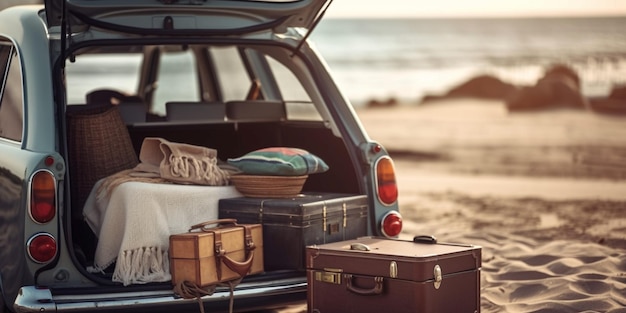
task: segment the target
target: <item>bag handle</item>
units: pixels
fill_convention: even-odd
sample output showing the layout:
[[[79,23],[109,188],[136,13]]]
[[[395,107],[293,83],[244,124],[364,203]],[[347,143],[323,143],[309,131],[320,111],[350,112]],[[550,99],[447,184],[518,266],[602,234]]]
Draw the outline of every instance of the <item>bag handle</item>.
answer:
[[[191,226],[188,231],[190,232],[196,229],[200,229],[206,233],[209,229],[205,226],[216,224],[220,225],[224,225],[231,224],[235,226],[238,226],[237,221],[236,219],[219,219],[215,220],[212,220],[197,224]]]
[[[346,289],[349,291],[359,295],[369,296],[374,295],[378,295],[382,294],[383,290],[383,277],[378,276],[374,278],[375,286],[370,289],[365,289],[357,287],[353,284],[353,275],[349,274],[345,276],[347,278],[346,285]]]
[[[256,246],[252,238],[252,231],[250,225],[243,225],[237,224],[237,219],[218,219],[197,224],[190,227],[189,232],[196,229],[200,229],[204,232],[212,233],[214,237],[214,248],[217,274],[217,278],[221,281],[221,264],[222,262],[230,269],[242,277],[246,276],[251,267],[254,256],[254,251]],[[242,261],[236,261],[226,255],[227,251],[223,249],[221,236],[221,232],[215,230],[216,227],[207,228],[208,225],[214,225],[212,224],[225,225],[231,225],[243,228],[244,234],[244,244],[246,252],[246,260]]]
[[[225,255],[222,256],[222,260],[225,265],[230,269],[236,273],[241,277],[245,277],[248,273],[251,267],[254,256],[254,252],[251,250],[247,252],[248,256],[246,260],[242,262],[236,261]]]
[[[251,228],[249,225],[236,225],[237,226],[242,227],[244,231],[244,244],[246,252],[246,260],[241,262],[234,260],[226,255],[226,251],[222,247],[221,232],[210,231],[214,234],[214,239],[216,258],[218,273],[218,279],[221,279],[221,272],[220,263],[222,262],[230,269],[242,277],[246,276],[251,267],[254,256],[254,251],[256,247],[252,239]]]

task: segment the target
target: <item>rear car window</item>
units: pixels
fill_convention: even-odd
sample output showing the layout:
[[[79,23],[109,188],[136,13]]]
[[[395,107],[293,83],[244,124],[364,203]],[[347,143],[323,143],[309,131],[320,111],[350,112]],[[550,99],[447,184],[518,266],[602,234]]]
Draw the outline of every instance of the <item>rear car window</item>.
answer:
[[[85,54],[77,55],[74,62],[68,62],[66,65],[66,72],[67,100],[68,104],[82,104],[86,103],[86,97],[91,91],[102,89],[108,89],[117,90],[124,93],[134,94],[137,88],[142,58],[140,54],[115,54],[93,55]]]
[[[306,120],[321,121],[322,119],[306,89],[298,78],[284,62],[291,62],[291,60],[280,61],[267,53],[250,47],[242,48],[235,46],[203,46],[169,45],[161,46],[131,47],[136,53],[117,53],[83,54],[77,53],[72,62],[66,63],[67,94],[68,104],[89,104],[88,98],[96,91],[114,91],[126,96],[134,97],[132,101],[144,103],[150,113],[165,120],[169,120],[167,107],[177,104],[200,103],[221,103],[259,100],[259,105],[263,105],[264,101],[284,103],[287,120]]]

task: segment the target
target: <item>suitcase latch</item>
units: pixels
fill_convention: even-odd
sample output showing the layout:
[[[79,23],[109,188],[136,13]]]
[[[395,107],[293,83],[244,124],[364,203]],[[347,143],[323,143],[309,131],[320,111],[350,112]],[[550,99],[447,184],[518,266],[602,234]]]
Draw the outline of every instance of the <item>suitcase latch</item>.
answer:
[[[397,278],[398,276],[398,267],[396,262],[395,261],[391,261],[389,269],[389,272],[390,278]]]
[[[442,281],[442,271],[439,265],[435,265],[434,270],[434,285],[435,289],[439,289],[441,285]]]
[[[323,232],[325,233],[327,230],[327,223],[326,225],[327,219],[326,205],[325,202],[322,209],[323,225]]]
[[[259,223],[263,224],[263,217],[264,201],[266,200],[262,200],[260,204],[259,213],[259,218],[258,216]]]
[[[333,223],[328,225],[328,231],[329,235],[332,235],[340,232],[340,227],[338,223]]]
[[[343,218],[343,227],[344,229],[347,228],[347,206],[345,202],[342,204]]]
[[[341,272],[332,272],[320,271],[316,271],[315,274],[315,280],[327,283],[336,284],[341,284]]]

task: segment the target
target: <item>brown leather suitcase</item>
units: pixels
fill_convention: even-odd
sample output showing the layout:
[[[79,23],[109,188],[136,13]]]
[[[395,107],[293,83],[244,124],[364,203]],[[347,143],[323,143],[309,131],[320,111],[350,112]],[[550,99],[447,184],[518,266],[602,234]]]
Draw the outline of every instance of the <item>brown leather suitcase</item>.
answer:
[[[432,312],[445,313],[480,312],[480,283],[481,247],[472,245],[450,244],[430,244],[371,237],[363,237],[358,239],[307,247],[308,311],[317,313],[348,312],[405,312],[428,313]]]
[[[189,232],[170,236],[170,245],[169,249],[172,284],[176,285],[185,281],[193,283],[199,287],[206,287],[222,282],[231,281],[249,275],[260,273],[264,271],[263,258],[263,245],[262,228],[260,224],[237,224],[235,219],[219,219],[221,220],[210,221],[192,226]]]
[[[367,235],[368,225],[368,208],[367,197],[363,195],[328,193],[305,193],[296,197],[288,198],[254,198],[240,197],[219,200],[219,218],[234,218],[243,223],[259,223],[263,225],[263,234],[265,245],[265,270],[281,270],[285,269],[306,270],[305,253],[306,245],[320,244],[352,239]]]

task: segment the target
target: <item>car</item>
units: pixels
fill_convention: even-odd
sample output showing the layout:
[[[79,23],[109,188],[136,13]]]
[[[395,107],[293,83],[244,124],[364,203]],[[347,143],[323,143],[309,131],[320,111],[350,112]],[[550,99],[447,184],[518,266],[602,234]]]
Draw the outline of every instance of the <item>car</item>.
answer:
[[[301,192],[353,194],[366,197],[367,226],[364,235],[397,238],[402,226],[393,160],[382,145],[368,137],[349,101],[335,83],[324,60],[308,37],[328,7],[327,0],[124,0],[45,0],[43,5],[13,6],[0,12],[0,229],[0,306],[4,311],[31,312],[128,311],[178,311],[197,308],[197,301],[176,294],[170,281],[124,283],[114,280],[110,271],[93,265],[99,237],[84,219],[84,209],[100,180],[136,165],[145,138],[165,138],[172,142],[215,149],[221,162],[266,147],[287,147],[305,150],[327,162],[328,171],[309,176]],[[306,270],[270,270],[244,278],[232,291],[237,312],[279,307],[306,299],[307,285]],[[228,311],[231,298],[229,288],[220,288],[200,299],[210,311]],[[103,110],[116,112],[112,120],[94,120]]]

